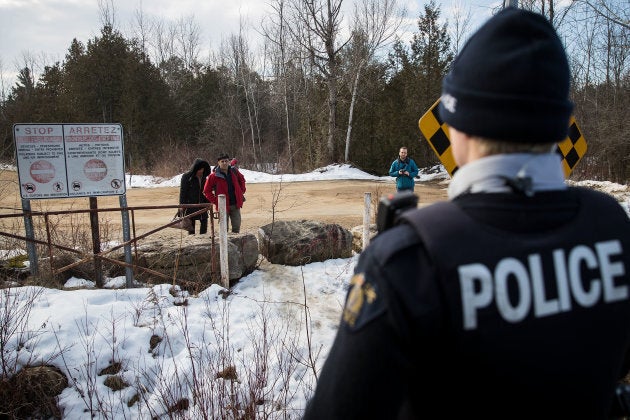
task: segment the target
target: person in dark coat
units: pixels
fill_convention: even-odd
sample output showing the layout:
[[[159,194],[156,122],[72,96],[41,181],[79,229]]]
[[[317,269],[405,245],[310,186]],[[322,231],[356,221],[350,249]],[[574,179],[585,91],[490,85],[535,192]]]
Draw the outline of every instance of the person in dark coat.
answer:
[[[614,198],[600,191],[567,186],[556,145],[567,136],[573,104],[569,100],[570,72],[564,48],[551,23],[540,14],[509,7],[492,17],[469,39],[443,80],[439,114],[448,127],[453,155],[458,166],[448,188],[449,200],[402,212],[399,223],[377,235],[360,255],[352,278],[336,338],[321,371],[313,397],[307,403],[304,419],[410,419],[414,418],[481,419],[606,419],[612,414],[618,385],[630,369],[630,217]]]
[[[209,163],[207,161],[197,158],[192,165],[189,171],[183,174],[181,178],[179,204],[197,204],[210,203],[202,192],[207,178],[210,174],[211,170]],[[204,212],[199,215],[191,217],[192,224],[192,228],[189,232],[191,235],[195,233],[195,221],[200,220],[200,226],[199,233],[203,234],[207,233],[208,225],[208,213]],[[190,207],[183,210],[186,215],[199,211],[201,207]]]

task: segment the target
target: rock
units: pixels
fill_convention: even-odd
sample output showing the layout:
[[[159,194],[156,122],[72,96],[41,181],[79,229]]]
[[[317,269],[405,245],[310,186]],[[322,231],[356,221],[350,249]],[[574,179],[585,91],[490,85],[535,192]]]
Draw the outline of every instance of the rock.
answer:
[[[307,220],[299,221],[279,221],[260,227],[258,231],[258,240],[260,253],[272,263],[295,266],[337,258],[348,258],[352,256],[352,235],[350,231],[337,224],[327,224],[322,222]]]
[[[228,236],[228,258],[229,276],[230,280],[238,279],[253,272],[257,266],[259,254],[258,246],[258,242],[254,234],[236,234]]]
[[[352,227],[351,232],[353,236],[353,250],[357,253],[361,253],[363,249],[363,225]],[[375,237],[377,233],[377,229],[376,224],[369,224],[369,236],[370,240]]]
[[[133,259],[136,264],[175,279],[175,283],[199,283],[205,285],[209,283],[220,283],[220,250],[218,238],[213,246],[208,236],[188,237],[186,241],[150,241],[137,246],[137,257]],[[256,268],[258,261],[258,243],[255,236],[249,232],[241,234],[229,234],[228,239],[228,263],[230,280],[237,280],[250,273]],[[134,279],[144,282],[164,282],[165,278],[137,268],[134,272]],[[125,276],[125,267],[111,264],[108,277]],[[124,255],[122,249],[114,258],[120,261],[124,261]],[[132,255],[136,254],[132,247]]]

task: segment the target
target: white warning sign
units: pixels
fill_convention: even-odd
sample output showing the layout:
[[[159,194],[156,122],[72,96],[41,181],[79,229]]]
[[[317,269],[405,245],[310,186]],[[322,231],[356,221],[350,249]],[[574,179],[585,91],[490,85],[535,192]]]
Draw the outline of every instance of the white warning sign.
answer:
[[[124,191],[124,170],[123,165],[124,159],[121,124],[64,124],[64,137],[66,148],[67,169],[70,188],[69,195],[74,196],[89,195],[93,196],[104,195],[121,195]]]
[[[125,193],[123,138],[122,126],[118,124],[15,124],[14,135],[21,196],[28,199],[90,196],[113,195],[121,195]]]

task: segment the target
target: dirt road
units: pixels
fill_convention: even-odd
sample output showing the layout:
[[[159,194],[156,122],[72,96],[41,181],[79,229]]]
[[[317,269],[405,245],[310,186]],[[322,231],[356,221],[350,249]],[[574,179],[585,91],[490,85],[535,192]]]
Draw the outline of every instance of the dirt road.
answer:
[[[255,233],[260,226],[270,223],[274,220],[295,220],[308,219],[340,224],[348,229],[363,224],[365,193],[370,192],[372,198],[371,213],[373,218],[378,200],[382,195],[396,191],[393,182],[387,182],[356,180],[339,180],[337,181],[316,181],[283,183],[247,183],[246,201],[242,211],[242,232]],[[127,190],[126,198],[128,207],[177,205],[179,189],[175,187],[162,188],[132,188]],[[9,171],[0,171],[0,197],[2,201],[1,213],[8,213],[14,209],[20,212],[21,206],[16,173]],[[144,230],[168,223],[175,212],[173,209],[134,210],[133,221],[138,229]],[[73,199],[31,200],[32,210],[49,211],[71,209],[89,209],[89,198]],[[446,199],[446,184],[440,181],[417,182],[416,191],[420,198],[420,206]],[[119,196],[114,196],[97,197],[98,209],[119,207]],[[121,218],[112,216],[112,223],[116,225]],[[166,231],[178,232],[175,228]]]

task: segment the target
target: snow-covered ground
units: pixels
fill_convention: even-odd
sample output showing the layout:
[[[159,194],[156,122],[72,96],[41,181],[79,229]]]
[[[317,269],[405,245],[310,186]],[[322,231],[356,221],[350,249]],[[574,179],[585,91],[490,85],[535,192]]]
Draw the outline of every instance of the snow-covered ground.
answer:
[[[0,320],[10,313],[26,315],[12,318],[21,332],[5,337],[4,357],[18,367],[45,363],[60,368],[71,381],[58,400],[65,419],[95,418],[235,418],[237,412],[242,415],[251,400],[261,418],[299,418],[307,400],[315,385],[315,372],[321,368],[334,338],[346,291],[357,256],[295,267],[282,266],[264,262],[258,270],[240,280],[228,296],[219,285],[213,285],[196,297],[166,284],[124,290],[125,277],[106,279],[106,289],[95,289],[91,279],[69,279],[64,290],[29,287],[0,290]],[[241,169],[248,183],[280,181],[288,182],[330,179],[373,179],[393,181],[391,177],[374,177],[348,165],[333,165],[307,174],[289,175],[272,175]],[[613,183],[586,181],[577,183],[615,195],[629,213],[630,187]],[[178,185],[181,175],[168,179],[134,175],[127,178],[128,188],[155,188]],[[104,384],[108,375],[98,373],[119,362],[118,377],[128,386],[114,392]],[[188,410],[169,414],[169,406],[185,398],[190,402]],[[432,168],[419,177],[419,182],[449,176]],[[23,251],[2,249],[1,259]]]

